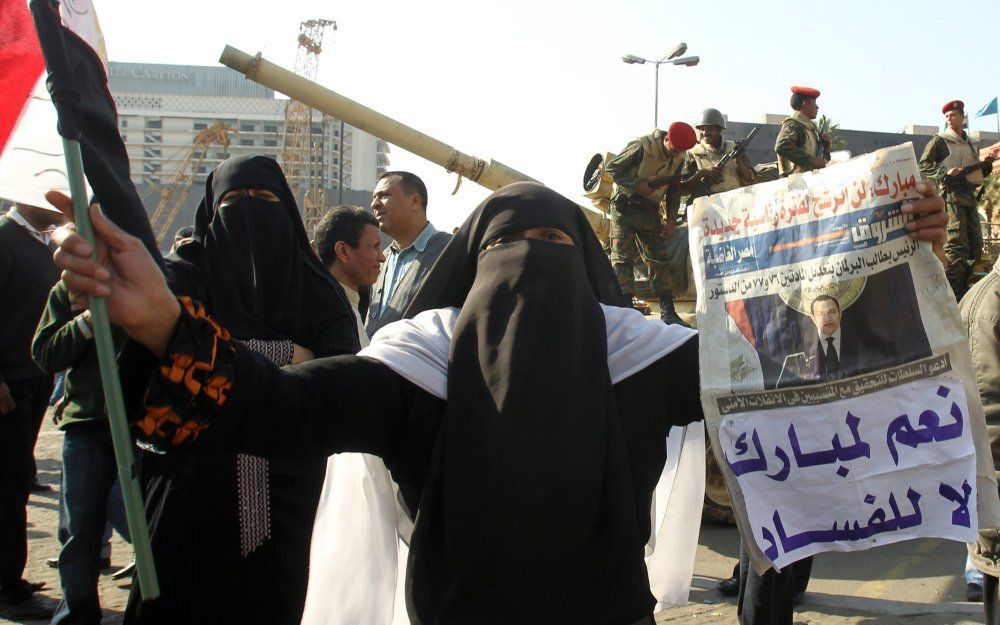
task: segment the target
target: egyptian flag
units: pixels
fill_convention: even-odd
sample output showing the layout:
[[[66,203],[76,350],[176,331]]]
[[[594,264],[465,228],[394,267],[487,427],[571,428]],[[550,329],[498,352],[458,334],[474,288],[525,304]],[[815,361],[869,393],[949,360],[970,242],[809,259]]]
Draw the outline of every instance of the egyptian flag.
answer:
[[[162,261],[148,218],[130,175],[127,151],[118,130],[118,114],[107,84],[107,74],[102,54],[103,40],[83,37],[74,25],[89,18],[96,24],[89,2],[67,1],[62,6],[58,0],[31,0],[30,7],[48,75],[46,83],[57,115],[59,136],[80,142],[85,173],[96,200],[111,219],[126,231],[142,240],[155,260]],[[23,3],[23,0],[0,0],[4,2]]]
[[[45,86],[46,73],[42,54],[26,0],[0,0],[0,93],[5,94],[0,101],[0,197],[20,203],[49,208],[43,194],[51,188],[69,193],[61,141],[56,131],[56,113]],[[73,28],[103,51],[100,27],[88,0],[76,0],[73,4]]]

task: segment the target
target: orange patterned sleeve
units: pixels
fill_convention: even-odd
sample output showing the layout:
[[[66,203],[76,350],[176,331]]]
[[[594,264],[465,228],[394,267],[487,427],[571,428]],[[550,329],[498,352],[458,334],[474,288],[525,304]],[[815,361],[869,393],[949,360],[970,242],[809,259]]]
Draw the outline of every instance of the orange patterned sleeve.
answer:
[[[146,392],[143,416],[132,424],[139,432],[139,438],[162,449],[178,446],[197,438],[199,432],[209,427],[212,416],[224,407],[234,378],[236,351],[228,331],[209,316],[201,304],[186,297],[179,297],[182,312],[167,351]]]

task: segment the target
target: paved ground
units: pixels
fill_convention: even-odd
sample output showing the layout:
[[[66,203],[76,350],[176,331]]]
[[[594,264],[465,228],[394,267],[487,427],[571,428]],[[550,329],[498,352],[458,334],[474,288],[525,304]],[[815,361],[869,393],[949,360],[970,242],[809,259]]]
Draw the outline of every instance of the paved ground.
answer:
[[[54,488],[50,493],[32,494],[28,509],[29,520],[28,529],[29,546],[28,563],[25,578],[32,581],[45,581],[48,587],[40,593],[44,597],[50,597],[55,605],[61,595],[57,569],[47,567],[46,560],[58,555],[59,547],[57,536],[58,514],[58,490],[60,481],[62,434],[52,426],[51,421],[47,416],[36,446],[36,456],[40,480]],[[99,587],[100,599],[105,611],[104,624],[119,624],[127,600],[130,580],[114,581],[110,575],[118,568],[129,563],[132,558],[131,547],[116,534],[112,537],[112,562],[114,567],[102,575]],[[10,621],[0,618],[0,624],[22,621]],[[30,624],[43,623],[48,621],[23,621]]]
[[[816,558],[813,579],[805,600],[796,615],[796,624],[847,625],[969,625],[983,622],[981,605],[964,602],[965,585],[960,573],[964,565],[964,546],[944,541],[922,540],[870,550],[861,554],[822,554]],[[729,576],[738,548],[736,529],[706,525],[702,531],[690,603],[686,606],[667,610],[657,615],[657,623],[716,625],[736,623],[735,600],[722,597],[712,589],[717,580]],[[59,600],[59,582],[56,570],[46,567],[45,559],[57,555],[57,491],[32,496],[29,507],[29,566],[26,579],[47,582],[49,587],[42,595]],[[62,435],[46,421],[36,449],[41,480],[58,489]],[[114,581],[105,573],[100,582],[101,601],[105,609],[105,624],[120,624],[128,592],[128,583]],[[117,567],[128,563],[131,558],[130,548],[116,536],[113,540],[113,562]]]

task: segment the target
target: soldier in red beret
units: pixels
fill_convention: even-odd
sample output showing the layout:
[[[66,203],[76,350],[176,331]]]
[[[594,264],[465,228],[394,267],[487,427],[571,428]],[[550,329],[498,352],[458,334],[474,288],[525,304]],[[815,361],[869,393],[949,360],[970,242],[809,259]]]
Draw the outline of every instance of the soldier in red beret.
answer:
[[[920,170],[922,175],[937,182],[940,195],[944,197],[949,216],[948,239],[945,245],[946,265],[946,274],[957,299],[961,299],[969,287],[973,264],[981,260],[983,243],[977,206],[976,193],[986,176],[991,173],[993,160],[997,158],[997,153],[992,153],[980,163],[978,148],[970,139],[964,128],[965,119],[964,104],[961,100],[951,100],[941,108],[946,120],[945,131],[936,134],[926,146],[920,161]]]
[[[816,101],[820,94],[818,90],[810,87],[792,86],[790,104],[795,113],[784,120],[775,143],[775,151],[778,157],[779,173],[783,176],[824,168],[830,159],[829,138],[819,133],[813,120],[817,117],[819,108]]]
[[[704,180],[707,173],[701,171],[683,180],[681,173],[685,160],[685,152],[697,143],[695,129],[683,122],[673,122],[666,131],[658,129],[634,140],[618,155],[606,164],[606,171],[615,184],[610,208],[611,220],[611,260],[623,292],[629,298],[634,296],[634,264],[641,260],[647,263],[650,286],[659,299],[661,320],[669,324],[687,325],[676,312],[673,302],[674,286],[680,288],[686,281],[687,254],[670,253],[674,247],[666,242],[674,237],[681,194]],[[686,243],[680,243],[686,251]]]

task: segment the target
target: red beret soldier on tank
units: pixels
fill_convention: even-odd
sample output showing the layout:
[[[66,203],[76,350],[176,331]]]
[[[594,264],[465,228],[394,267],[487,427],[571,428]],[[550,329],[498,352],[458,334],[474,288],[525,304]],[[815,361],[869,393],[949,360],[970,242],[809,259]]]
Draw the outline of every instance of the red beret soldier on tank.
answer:
[[[817,100],[821,92],[815,88],[800,86],[792,86],[791,91],[790,105],[794,112],[782,122],[782,126],[775,143],[775,149],[778,159],[779,173],[783,176],[824,168],[830,160],[830,140],[825,134],[820,134],[814,122],[819,110]]]
[[[611,220],[611,260],[623,292],[629,299],[635,296],[634,264],[641,260],[647,264],[650,286],[660,303],[660,316],[665,323],[687,325],[677,314],[673,302],[672,274],[678,274],[678,268],[668,266],[667,241],[673,238],[681,194],[702,180],[696,175],[683,180],[681,175],[686,151],[697,143],[695,130],[688,124],[678,121],[671,124],[666,131],[657,129],[630,142],[622,152],[607,162],[605,168],[614,185],[610,208]]]

